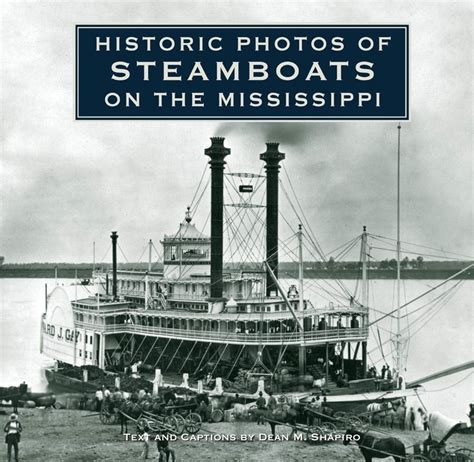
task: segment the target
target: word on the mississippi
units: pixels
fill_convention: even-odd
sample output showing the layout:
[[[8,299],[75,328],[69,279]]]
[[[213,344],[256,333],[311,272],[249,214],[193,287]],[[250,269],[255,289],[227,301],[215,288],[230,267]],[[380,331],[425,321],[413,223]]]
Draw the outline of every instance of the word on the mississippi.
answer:
[[[408,26],[349,26],[80,26],[76,26],[76,119],[222,119],[305,120],[372,119],[405,120],[409,119],[408,70]]]

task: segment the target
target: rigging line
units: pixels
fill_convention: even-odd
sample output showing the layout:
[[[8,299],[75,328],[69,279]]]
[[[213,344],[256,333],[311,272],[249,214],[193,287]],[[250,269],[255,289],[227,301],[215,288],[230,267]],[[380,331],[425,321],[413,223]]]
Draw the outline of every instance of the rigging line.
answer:
[[[362,278],[359,278],[359,276],[356,280],[356,284],[354,290],[354,299],[358,299],[359,283]],[[359,262],[362,263],[363,257],[363,247],[361,244],[360,248],[359,257]],[[362,242],[362,235],[358,235],[360,236],[357,236],[357,240],[359,240],[359,238]],[[361,297],[362,295],[362,288],[361,290]],[[366,265],[368,269],[368,265],[366,263]],[[362,268],[359,269],[362,271]],[[368,300],[369,300],[368,296],[367,299]]]
[[[189,206],[191,210],[192,208],[198,192],[202,183],[202,181],[204,177],[208,167],[206,163],[204,166],[204,168],[200,180],[196,189],[190,205]]]
[[[405,241],[401,241],[402,244],[415,246],[445,253],[460,256],[458,257],[463,257],[471,259],[474,259],[474,256],[470,256],[463,254],[458,253],[432,247],[414,243],[407,242]],[[392,241],[397,241],[394,239],[378,235],[373,234],[375,235],[370,234],[375,238],[378,238],[387,240]]]
[[[334,278],[335,283],[336,283],[348,299],[349,297],[350,299],[351,295],[350,291],[346,288],[344,284],[342,284],[340,280],[336,278]],[[314,254],[312,252],[307,246],[305,242],[303,242],[303,245],[313,258],[315,258]]]
[[[335,303],[340,303],[340,302],[336,296],[323,287],[319,285],[315,282],[312,283],[316,286],[313,290],[325,292],[331,298],[328,298],[322,294],[320,292],[320,296],[330,303],[337,302]],[[283,275],[288,276],[290,276],[288,272],[283,272]],[[311,283],[308,283],[308,289],[311,289]],[[292,279],[290,278],[288,277],[288,279]]]
[[[336,303],[344,303],[348,300],[338,292],[325,280],[316,279],[312,280],[307,279],[306,282],[308,288],[312,288],[317,291],[318,289],[325,292],[333,298]],[[327,288],[324,287],[323,283],[324,283],[329,287]]]
[[[371,337],[375,339],[376,346],[379,352],[383,351],[382,350],[380,342],[379,344],[379,339],[375,334],[373,327],[372,326],[368,329],[370,329]],[[376,349],[373,350],[377,351]]]
[[[204,234],[204,230],[205,230],[210,217],[210,210],[205,221],[202,228],[201,233],[202,234]]]
[[[358,241],[354,241],[351,245],[351,246],[345,249],[341,250],[341,252],[334,257],[335,261],[341,260],[348,253],[358,244]]]
[[[472,264],[471,264],[467,267],[451,276],[450,277],[439,284],[431,288],[420,295],[416,297],[410,301],[402,305],[400,308],[404,308],[405,307],[428,294],[429,293],[435,290],[458,276],[472,267],[474,267],[474,263]],[[369,325],[371,325],[392,314],[398,310],[395,310],[389,313],[388,313],[384,316],[370,323]]]
[[[233,224],[231,218],[229,218],[227,224],[227,230],[229,237],[229,247],[231,251],[230,259],[235,263],[233,259],[236,254],[238,254],[239,263],[248,261],[253,264],[258,262],[252,259],[249,252],[249,257],[244,256],[245,248],[245,239],[236,225]],[[235,244],[235,248],[232,252],[231,246],[233,242]],[[233,239],[230,234],[232,231]],[[225,213],[228,215],[228,212]]]
[[[304,211],[297,196],[290,178],[284,163],[283,166],[283,170],[289,183],[291,190],[292,191],[300,210],[304,218],[306,225],[308,228],[311,240],[311,236],[319,248],[324,258],[325,259],[326,259],[325,255],[310,226],[308,221],[305,216]]]
[[[307,279],[306,278],[305,283],[308,288],[319,289],[324,291],[330,295],[331,295],[333,299],[337,302],[341,300],[346,301],[346,299],[341,296],[337,291],[335,291],[333,287],[324,280],[316,279]],[[292,274],[287,271],[283,271],[283,274],[288,277],[286,278],[292,280],[297,280],[297,278],[291,276],[291,275]],[[329,287],[335,292],[329,292],[329,290],[325,289],[318,281],[324,282],[329,285]]]
[[[226,215],[229,219],[226,221],[228,229],[228,234],[231,230],[234,239],[231,238],[229,233],[229,248],[234,241],[235,243],[235,249],[230,256],[231,260],[238,252],[240,260],[245,260],[245,256],[243,254],[244,249],[245,245],[245,238],[240,232],[237,226],[234,225],[233,222],[234,221],[229,215],[226,210]],[[251,261],[251,263],[256,263],[256,261]]]
[[[347,288],[342,284],[340,282],[336,277],[335,279],[333,279],[337,285],[341,288],[343,293],[344,293],[347,298],[350,298],[351,295]],[[303,242],[303,244],[304,248],[308,251],[313,258],[315,258],[315,257],[310,248],[309,249],[305,242]]]
[[[454,285],[447,289],[446,290],[446,291],[439,295],[435,298],[433,300],[429,301],[420,307],[402,316],[401,315],[401,319],[405,318],[421,310],[434,303],[439,299],[444,296],[459,285],[465,281],[463,280],[458,280]]]
[[[298,212],[295,208],[282,182],[280,180],[280,185],[282,190],[290,205],[300,224],[301,223],[305,223],[305,220],[302,220]],[[322,260],[326,262],[326,258],[322,250],[317,242],[315,243],[312,238],[311,234],[312,232],[310,228],[308,227],[309,230],[308,237],[310,241],[313,245],[314,246],[316,251],[319,255]]]
[[[143,250],[142,253],[139,258],[137,262],[134,263],[140,263],[148,247],[148,243]],[[135,266],[134,265],[133,270],[137,269],[137,266]]]
[[[228,236],[228,242],[226,247],[223,252],[224,255],[228,253],[227,252],[230,246],[231,246],[232,240],[230,234],[230,225],[224,226]],[[232,252],[229,258],[232,264],[233,262],[233,255]],[[226,213],[224,210],[224,214]]]
[[[380,346],[380,350],[383,360],[386,361],[385,355],[384,355],[382,343],[380,335],[380,331],[377,325],[377,333],[379,341]]]
[[[262,241],[263,239],[263,235],[262,231],[265,224],[265,222],[262,216],[261,218],[262,212],[260,211],[256,211],[251,208],[245,211],[249,214],[252,213],[257,221],[261,223],[261,228],[257,234],[256,233],[256,238],[254,239],[254,243],[255,245],[256,241],[260,235],[261,232],[262,234]],[[264,197],[263,194],[260,203],[261,206],[263,203]],[[246,231],[248,232],[248,230],[246,227]]]
[[[442,304],[445,300],[441,300],[435,303],[435,305],[440,304],[440,306],[436,306],[426,317],[430,317],[430,313],[432,315],[431,318],[426,321],[414,332],[410,335],[413,337],[423,328],[424,328],[429,321],[435,316],[439,313],[440,310],[447,305]],[[384,341],[382,345],[384,345],[392,341],[392,337],[391,337]],[[426,314],[424,314],[411,323],[413,325],[414,324],[424,316],[426,316]],[[407,331],[406,328],[402,331],[402,335],[405,335]],[[394,351],[395,351],[395,347],[390,351],[389,355],[390,354]],[[375,349],[374,348],[371,352],[375,351]]]
[[[196,202],[195,207],[192,211],[191,209],[192,215],[194,215],[196,214],[200,204],[203,196],[206,191],[207,190],[210,183],[210,177],[209,177],[201,193],[201,194]]]
[[[433,317],[437,315],[441,309],[445,307],[449,301],[454,296],[455,292],[456,291],[453,291],[445,296],[446,300],[441,300],[437,303],[439,303],[439,307],[438,307],[432,311],[423,314],[419,316],[416,320],[411,322],[412,326],[415,324],[425,316],[427,318],[419,328],[412,333],[412,337],[417,333],[429,323]]]
[[[100,264],[104,261],[108,254],[111,248],[111,244],[110,243],[107,247],[106,251],[104,255],[99,263]],[[97,263],[96,264],[97,266]]]
[[[406,304],[407,299],[406,284],[405,280],[403,280],[403,285],[404,301]],[[407,326],[408,328],[408,339],[410,336],[410,324],[409,322]],[[405,316],[408,316],[408,307],[405,307]]]
[[[244,254],[246,245],[245,244],[249,241],[241,233],[239,229],[236,224],[235,230],[235,234],[240,238],[240,245],[237,246],[238,250],[240,247],[240,254],[241,258],[245,258]],[[246,217],[241,217],[240,215],[242,212],[245,216],[245,211],[246,210],[242,209],[236,213],[236,218],[232,220],[229,220],[229,226],[233,225],[237,218],[240,218],[240,222],[242,226],[247,233],[250,237],[252,234],[245,225],[243,219]],[[259,239],[258,235],[251,239],[250,243],[255,247],[257,239]],[[251,250],[249,247],[248,251],[249,255]]]
[[[258,215],[251,209],[245,211],[245,217],[248,217],[250,221],[249,213],[253,213],[260,224],[260,228],[256,231],[255,228],[252,228],[255,232],[253,237],[248,248],[249,253],[252,249],[258,249],[259,246],[263,248],[263,232],[265,224],[262,218],[261,220]],[[249,230],[242,220],[245,229],[250,236],[252,235],[251,230]],[[260,256],[263,257],[263,255],[255,257],[259,260],[261,260]]]
[[[163,258],[163,257],[156,247],[153,241],[152,242],[152,246],[155,251],[157,255],[158,259],[155,263],[157,263],[161,261],[159,260]]]
[[[117,245],[122,255],[126,261],[126,263],[130,264],[129,263],[129,262],[122,249],[119,243],[117,241]]]
[[[456,386],[464,381],[471,376],[474,372],[472,371],[470,371],[466,376],[454,383],[449,386],[440,389],[430,390],[423,390],[427,393],[438,392],[447,390]]]
[[[342,248],[350,244],[354,241],[358,241],[360,240],[362,236],[361,235],[357,235],[357,236],[342,244],[336,248],[328,252],[328,255],[331,255],[338,251]]]

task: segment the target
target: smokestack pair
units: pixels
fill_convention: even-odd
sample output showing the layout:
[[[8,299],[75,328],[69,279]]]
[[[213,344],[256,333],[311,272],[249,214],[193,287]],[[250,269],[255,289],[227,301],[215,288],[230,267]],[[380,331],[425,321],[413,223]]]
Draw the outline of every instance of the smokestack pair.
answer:
[[[223,298],[223,283],[222,279],[223,257],[223,176],[225,159],[232,151],[224,146],[224,137],[212,137],[211,142],[211,147],[205,149],[205,155],[210,156],[211,180],[211,276],[210,299],[216,301]],[[285,154],[278,151],[279,143],[266,143],[267,147],[266,152],[260,154],[260,159],[264,161],[267,176],[266,187],[266,221],[267,225],[266,240],[266,251],[268,265],[275,276],[278,277],[278,195],[279,189],[278,178],[281,160],[285,159]],[[267,270],[267,276],[266,293],[268,297],[277,289],[269,270]]]

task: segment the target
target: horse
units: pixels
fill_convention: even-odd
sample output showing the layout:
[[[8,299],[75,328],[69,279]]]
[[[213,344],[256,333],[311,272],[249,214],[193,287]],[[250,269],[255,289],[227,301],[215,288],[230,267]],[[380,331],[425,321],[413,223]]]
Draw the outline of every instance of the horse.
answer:
[[[292,427],[292,431],[289,437],[291,439],[296,431],[295,427],[297,423],[297,417],[300,415],[295,407],[285,404],[272,411],[267,409],[263,417],[267,420],[271,428],[272,436],[275,437],[275,429],[278,424],[287,424]]]
[[[367,410],[370,414],[370,424],[374,423],[376,416],[380,425],[389,425],[393,430],[393,426],[396,414],[391,403],[389,402],[383,402],[381,403],[371,403],[367,406]]]
[[[371,462],[373,458],[383,458],[393,457],[396,462],[404,462],[406,458],[406,450],[404,444],[399,439],[392,437],[386,437],[380,438],[369,432],[362,432],[351,428],[346,431],[343,443],[344,445],[348,445],[351,440],[356,441],[363,456],[366,462]],[[353,438],[355,436],[359,438],[357,440]]]
[[[407,409],[406,407],[403,403],[401,404],[400,404],[396,410],[396,414],[398,423],[401,430],[404,430],[405,428],[406,413]]]

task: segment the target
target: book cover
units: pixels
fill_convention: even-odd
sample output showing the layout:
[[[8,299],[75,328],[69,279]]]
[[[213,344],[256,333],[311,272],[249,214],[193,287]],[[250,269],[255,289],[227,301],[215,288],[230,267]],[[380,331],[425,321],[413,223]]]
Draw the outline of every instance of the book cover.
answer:
[[[301,460],[312,458],[333,461],[392,457],[396,460],[467,460],[473,459],[472,302],[473,257],[472,236],[472,2],[220,1],[159,1],[13,1],[3,4],[1,33],[0,336],[0,399],[8,460]]]

